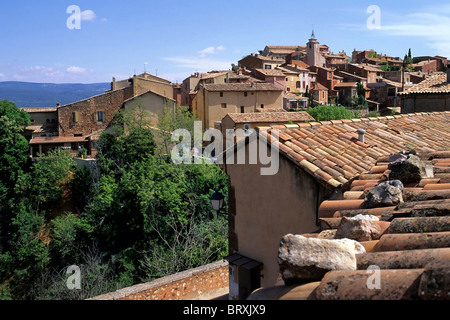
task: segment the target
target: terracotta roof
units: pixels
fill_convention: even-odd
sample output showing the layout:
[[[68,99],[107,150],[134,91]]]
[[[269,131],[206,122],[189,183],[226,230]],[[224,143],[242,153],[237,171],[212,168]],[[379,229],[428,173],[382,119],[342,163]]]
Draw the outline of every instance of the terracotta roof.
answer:
[[[204,86],[206,90],[211,91],[281,91],[283,90],[270,83],[225,83],[221,84],[205,84]]]
[[[432,164],[434,178],[423,178],[413,183],[403,182],[403,201],[396,205],[387,205],[371,209],[362,209],[365,197],[365,192],[377,184],[384,175],[383,180],[390,178],[389,158],[381,157],[372,168],[355,180],[348,191],[344,193],[344,200],[323,201],[318,212],[321,226],[317,233],[303,234],[303,237],[335,239],[342,220],[359,215],[375,218],[373,223],[379,227],[379,234],[372,240],[358,240],[358,235],[350,232],[346,237],[358,241],[364,248],[363,252],[356,253],[356,270],[338,270],[328,271],[319,281],[302,284],[262,289],[252,294],[249,299],[268,299],[348,300],[449,300],[450,284],[449,270],[450,265],[450,151],[417,153],[421,160]],[[380,283],[378,287],[369,287],[370,278],[374,273],[369,267],[378,267]],[[427,116],[417,116],[423,118]]]
[[[263,61],[267,61],[278,62],[284,63],[285,61],[284,59],[273,57],[275,56],[268,55],[270,56],[255,55],[255,57]]]
[[[267,45],[267,47],[270,51],[270,52],[278,54],[287,54],[291,53],[295,51],[304,49],[303,47],[299,46],[291,46],[273,45]]]
[[[450,93],[450,83],[447,82],[447,73],[437,72],[428,78],[406,90],[405,92],[398,93],[404,95],[408,94],[427,93]]]
[[[287,112],[259,112],[257,113],[230,113],[226,116],[228,116],[236,123],[258,123],[265,122],[269,123],[284,122],[292,121],[293,122],[297,122],[314,121],[314,118],[306,112],[297,112],[293,113]]]
[[[317,82],[315,82],[311,84],[311,89],[312,91],[317,90],[328,90],[328,88]]]
[[[335,88],[355,87],[356,86],[358,82],[342,82],[337,84],[336,83]]]
[[[264,75],[269,76],[278,76],[283,77],[285,76],[283,72],[281,70],[277,69],[262,69],[258,68],[254,70]]]
[[[308,69],[310,66],[304,62],[299,60],[294,60],[292,61],[291,62],[291,63],[298,66],[302,68]]]
[[[23,110],[27,112],[28,113],[33,113],[50,112],[56,112],[57,110],[57,108],[53,107],[46,107],[42,108],[21,108],[21,110]]]
[[[319,122],[299,123],[297,127],[291,126],[278,126],[269,130],[260,130],[261,134],[270,140],[277,132],[272,129],[279,129],[279,144],[280,154],[289,158],[324,185],[330,187],[342,187],[359,175],[370,170],[377,162],[378,158],[409,149],[415,149],[420,153],[450,150],[450,112],[434,112],[347,120],[338,120]],[[364,143],[358,140],[357,129],[365,129]]]
[[[309,69],[308,69],[293,65],[283,65],[276,68],[282,71],[286,74],[299,74],[302,72],[309,72]]]
[[[86,141],[86,137],[67,137],[56,136],[52,137],[38,137],[30,140],[29,144],[49,144],[60,143],[81,142]]]

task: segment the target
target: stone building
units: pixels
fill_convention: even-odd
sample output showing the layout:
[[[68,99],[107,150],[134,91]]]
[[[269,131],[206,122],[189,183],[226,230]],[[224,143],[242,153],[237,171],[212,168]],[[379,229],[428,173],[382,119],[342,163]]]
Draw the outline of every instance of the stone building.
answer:
[[[198,115],[203,124],[203,129],[214,128],[215,122],[220,121],[229,113],[252,113],[258,110],[269,109],[278,109],[283,110],[283,90],[270,83],[258,83],[235,83],[209,84],[201,85],[193,101],[193,112]]]
[[[427,79],[415,85],[403,92],[399,93],[401,100],[401,113],[427,112],[434,111],[446,111],[450,110],[450,68],[447,73],[438,72],[434,74]]]
[[[342,201],[345,193],[357,184],[360,197],[367,183],[377,183],[382,176],[376,169],[376,165],[381,165],[381,158],[409,149],[414,149],[420,154],[446,150],[450,147],[449,112],[433,113],[391,116],[374,118],[274,125],[270,128],[260,128],[258,137],[279,150],[278,172],[273,175],[261,175],[261,169],[269,166],[261,161],[256,164],[237,164],[237,161],[225,161],[222,167],[229,177],[229,247],[231,255],[239,255],[241,260],[230,261],[230,297],[237,297],[241,299],[256,289],[256,285],[267,287],[283,284],[277,260],[277,254],[281,238],[287,234],[306,234],[318,231],[322,222],[321,218],[333,216],[335,211],[351,209],[361,209],[362,199]],[[249,159],[251,141],[249,137],[244,142],[236,144],[236,151],[240,148],[245,151],[245,159]],[[366,130],[361,137],[359,128]],[[330,210],[326,209],[328,204],[332,204]],[[374,208],[373,215],[381,215],[376,213]]]
[[[116,115],[117,111],[124,107],[124,102],[135,97],[151,91],[155,95],[162,96],[169,100],[173,101],[173,88],[170,81],[145,73],[121,81],[117,81],[113,78],[110,90],[102,94],[62,106],[56,107],[57,121],[54,123],[57,127],[57,131],[53,132],[52,136],[47,135],[46,137],[39,136],[30,140],[30,147],[32,155],[35,156],[40,152],[56,148],[70,149],[75,155],[80,148],[85,148],[89,156],[94,156],[96,152],[96,140],[101,132],[111,125]],[[150,109],[154,109],[154,106],[149,106]]]

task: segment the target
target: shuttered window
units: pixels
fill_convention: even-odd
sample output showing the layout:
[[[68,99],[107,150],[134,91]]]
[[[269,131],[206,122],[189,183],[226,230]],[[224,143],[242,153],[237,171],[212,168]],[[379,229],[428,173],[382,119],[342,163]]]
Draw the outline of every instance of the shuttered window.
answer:
[[[72,112],[72,118],[73,122],[78,123],[79,119],[79,113],[77,112]]]

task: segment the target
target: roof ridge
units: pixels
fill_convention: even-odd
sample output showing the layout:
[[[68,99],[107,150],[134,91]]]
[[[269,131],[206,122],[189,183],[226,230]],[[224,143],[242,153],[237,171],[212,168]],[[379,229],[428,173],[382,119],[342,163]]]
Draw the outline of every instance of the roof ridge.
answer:
[[[435,112],[420,112],[388,116],[369,117],[361,118],[343,119],[337,120],[321,121],[317,121],[305,122],[297,125],[300,127],[305,128],[314,127],[328,125],[334,125],[350,123],[363,122],[373,122],[383,120],[387,121],[401,118],[405,118],[421,116],[430,116],[438,114],[450,114],[450,111],[439,111]],[[286,127],[286,129],[292,129],[293,125],[294,127],[298,124],[289,124],[289,127]],[[276,126],[284,126],[279,124]]]

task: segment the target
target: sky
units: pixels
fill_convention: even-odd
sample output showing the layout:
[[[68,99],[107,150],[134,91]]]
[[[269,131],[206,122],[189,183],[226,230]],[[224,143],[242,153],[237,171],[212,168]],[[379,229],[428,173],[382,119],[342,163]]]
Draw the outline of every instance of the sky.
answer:
[[[62,83],[86,83],[109,82],[115,77],[120,80],[145,71],[174,82],[181,82],[192,73],[231,69],[231,65],[250,53],[256,53],[267,45],[306,45],[313,29],[319,42],[328,45],[334,53],[344,50],[350,57],[353,50],[375,50],[380,53],[403,58],[410,47],[413,56],[450,56],[450,4],[446,1],[366,1],[328,0],[314,1],[292,0],[277,1],[269,0],[184,0],[161,1],[147,0],[109,1],[61,0],[18,0],[0,2],[0,81],[16,81]]]

